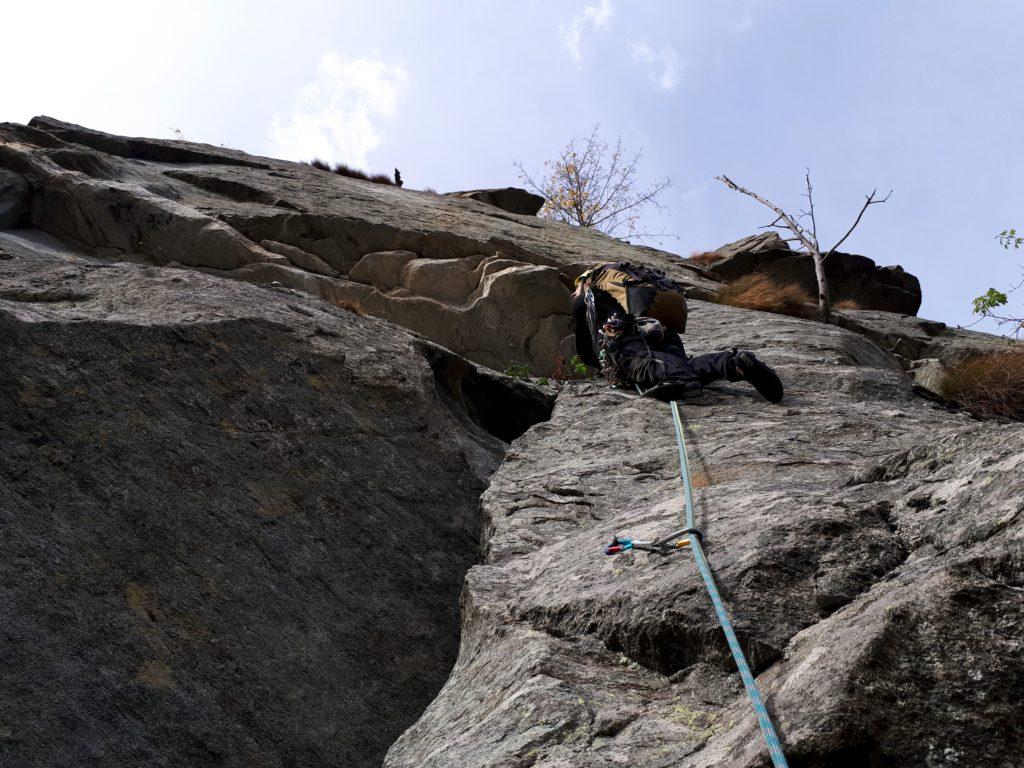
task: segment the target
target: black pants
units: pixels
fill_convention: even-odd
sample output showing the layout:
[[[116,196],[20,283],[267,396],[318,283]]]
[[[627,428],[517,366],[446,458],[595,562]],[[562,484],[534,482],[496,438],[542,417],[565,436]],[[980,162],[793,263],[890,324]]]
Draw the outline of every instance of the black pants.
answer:
[[[676,333],[669,331],[658,348],[652,348],[639,334],[629,333],[611,343],[609,350],[628,377],[644,390],[666,382],[704,385],[719,380],[735,381],[739,378],[736,373],[733,352],[716,352],[687,358],[681,339]]]

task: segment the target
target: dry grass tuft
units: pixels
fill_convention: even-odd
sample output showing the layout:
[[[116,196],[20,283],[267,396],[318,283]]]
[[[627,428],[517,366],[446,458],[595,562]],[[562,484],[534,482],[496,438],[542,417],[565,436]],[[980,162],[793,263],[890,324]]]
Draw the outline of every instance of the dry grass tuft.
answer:
[[[1024,421],[1024,350],[1009,350],[972,356],[952,368],[940,384],[940,389],[944,397],[957,403],[973,414],[980,417],[998,417]]]
[[[754,273],[729,282],[718,292],[715,299],[716,303],[742,308],[769,312],[803,318],[813,317],[815,313],[812,297],[796,284],[781,284],[762,273]]]
[[[857,310],[862,309],[861,305],[854,299],[842,299],[834,304],[834,309],[841,310]]]
[[[362,303],[357,300],[348,300],[340,299],[332,302],[335,306],[359,316],[362,316],[366,314],[366,310]]]
[[[368,181],[379,184],[394,185],[394,181],[390,175],[382,173],[372,174],[372,175],[343,163],[336,164],[332,167],[329,163],[318,158],[315,158],[307,163],[307,164],[315,168],[351,178]]]
[[[724,259],[725,257],[715,252],[702,251],[704,252],[695,251],[690,254],[689,260],[698,266],[705,268]]]

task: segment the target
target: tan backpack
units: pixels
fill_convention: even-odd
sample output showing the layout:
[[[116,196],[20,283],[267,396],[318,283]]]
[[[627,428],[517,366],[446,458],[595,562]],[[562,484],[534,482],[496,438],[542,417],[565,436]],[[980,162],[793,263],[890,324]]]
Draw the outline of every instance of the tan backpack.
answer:
[[[615,262],[599,266],[585,272],[576,279],[576,285],[587,284],[592,288],[601,290],[612,296],[626,313],[636,316],[654,317],[668,329],[681,333],[685,332],[687,309],[684,286],[668,277],[662,271],[626,262]]]

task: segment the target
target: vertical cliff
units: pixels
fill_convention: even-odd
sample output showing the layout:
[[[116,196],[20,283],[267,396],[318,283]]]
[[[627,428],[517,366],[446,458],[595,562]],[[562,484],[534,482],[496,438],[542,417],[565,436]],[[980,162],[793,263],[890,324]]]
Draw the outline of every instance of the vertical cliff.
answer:
[[[572,278],[591,263],[628,258],[664,268],[701,299],[721,286],[713,275],[673,255],[465,199],[375,185],[304,166],[205,145],[112,136],[42,117],[28,125],[0,124],[0,631],[6,694],[0,700],[0,761],[7,765],[386,766],[763,766],[768,756],[689,555],[603,557],[600,547],[616,532],[652,537],[673,529],[683,498],[668,407],[591,381],[539,389],[494,373],[515,362],[541,374],[570,352],[567,306]],[[1021,424],[976,421],[919,397],[905,369],[926,358],[949,362],[997,341],[884,311],[841,313],[843,327],[693,301],[687,339],[690,353],[748,347],[779,370],[788,394],[770,406],[742,384],[718,385],[684,407],[697,491],[697,514],[712,565],[794,767],[1017,765],[1024,743],[1020,714],[1024,484]]]

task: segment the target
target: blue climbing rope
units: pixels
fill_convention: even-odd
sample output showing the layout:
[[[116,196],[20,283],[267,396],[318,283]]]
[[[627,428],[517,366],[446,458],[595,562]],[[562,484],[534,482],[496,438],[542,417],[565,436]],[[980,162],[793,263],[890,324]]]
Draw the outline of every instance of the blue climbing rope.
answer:
[[[750,668],[731,623],[705,555],[701,536],[690,536],[690,547],[738,669],[744,686],[753,705],[764,740],[775,768],[789,768],[779,739]],[[680,471],[684,486],[685,506],[685,519],[680,515],[681,521],[687,529],[695,529],[692,487],[686,452],[685,436],[678,404],[672,400],[671,407],[676,434],[680,460]]]

